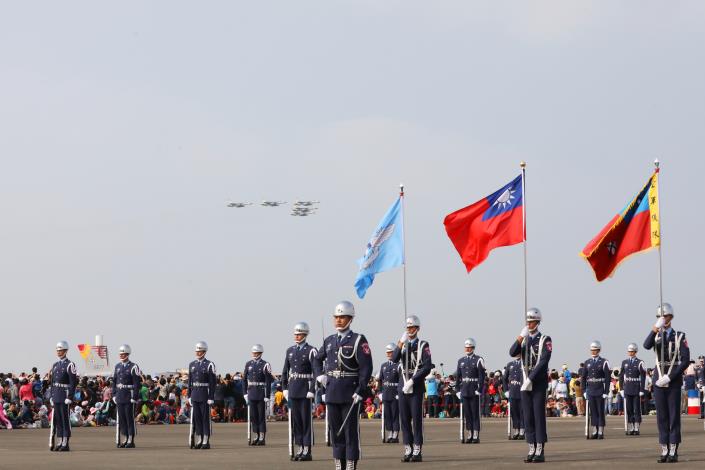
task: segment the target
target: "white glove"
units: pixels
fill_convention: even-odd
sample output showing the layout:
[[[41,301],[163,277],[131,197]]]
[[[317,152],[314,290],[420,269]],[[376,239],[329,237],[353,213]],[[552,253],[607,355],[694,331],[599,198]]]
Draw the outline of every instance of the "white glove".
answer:
[[[639,392],[639,396],[642,397],[644,396],[644,392]]]
[[[529,331],[528,326],[524,326],[519,335],[519,336],[523,338],[527,338],[529,334]]]
[[[117,404],[117,401],[116,397],[112,397],[112,402],[115,404]]]
[[[509,398],[509,393],[508,391],[504,393],[505,398]]]
[[[656,383],[657,386],[664,388],[668,386],[670,382],[671,381],[669,376],[667,375],[665,375],[658,379]]]
[[[654,328],[659,329],[663,328],[665,324],[665,318],[660,316],[654,325]]]
[[[326,387],[328,378],[328,376],[324,374],[320,375],[319,375],[316,380],[321,386]]]
[[[207,400],[207,404],[210,406],[214,404],[214,400]]]
[[[353,403],[353,404],[357,404],[358,402],[362,401],[362,398],[359,394],[355,393],[352,395]]]
[[[397,395],[395,395],[395,399],[398,400],[399,398],[399,396]]]
[[[67,405],[69,405],[73,402],[68,398],[67,397],[64,401],[64,403]]]
[[[289,393],[289,391],[288,390],[284,390],[283,393],[284,398],[288,401]]]
[[[137,404],[137,401],[133,399],[132,399],[129,401],[133,404]]]
[[[606,394],[602,394],[602,398],[605,399],[607,399],[608,395]]]
[[[619,393],[622,398],[624,398],[625,394],[624,396],[624,392],[622,389]]]
[[[264,397],[264,403],[268,403],[270,400],[270,398],[268,397]]]
[[[409,379],[410,380],[405,381],[403,387],[403,393],[406,394],[412,394],[413,392],[413,380]]]
[[[326,394],[322,394],[322,400],[325,404],[326,398]]]
[[[188,400],[188,404],[191,406],[193,406],[192,400],[189,396]]]
[[[408,336],[406,332],[405,331],[401,337],[400,336],[399,342],[402,343],[406,343],[404,342],[408,341]]]
[[[308,393],[307,391],[306,398],[309,399],[314,399],[315,397],[314,393],[309,391]],[[287,396],[288,398],[288,394],[287,392]]]
[[[531,379],[527,378],[526,378],[522,384],[520,391],[531,391],[532,389],[532,384],[533,386]]]
[[[476,396],[480,396],[480,392],[477,390],[476,389],[475,394]]]
[[[383,400],[383,394],[379,393],[381,394],[378,394],[378,398],[381,403]]]
[[[456,395],[458,399],[462,399],[462,397],[461,392],[457,392]]]
[[[244,398],[247,406],[249,403],[249,398],[246,394],[244,397]]]
[[[54,405],[53,399],[50,398],[49,402],[50,400],[50,405],[54,406],[52,405]]]

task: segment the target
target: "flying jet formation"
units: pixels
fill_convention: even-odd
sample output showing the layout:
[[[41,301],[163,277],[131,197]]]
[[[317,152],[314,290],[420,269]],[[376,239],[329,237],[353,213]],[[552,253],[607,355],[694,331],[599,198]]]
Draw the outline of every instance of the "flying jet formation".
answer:
[[[276,207],[280,205],[286,204],[286,201],[271,201],[263,200],[260,205],[262,206],[269,207]]]
[[[309,201],[301,201],[297,200],[294,204],[295,206],[306,207],[311,206],[315,204],[317,204],[321,201],[307,200]]]
[[[253,205],[252,204],[251,202],[236,202],[228,201],[230,202],[226,202],[227,207],[242,208],[249,205]]]

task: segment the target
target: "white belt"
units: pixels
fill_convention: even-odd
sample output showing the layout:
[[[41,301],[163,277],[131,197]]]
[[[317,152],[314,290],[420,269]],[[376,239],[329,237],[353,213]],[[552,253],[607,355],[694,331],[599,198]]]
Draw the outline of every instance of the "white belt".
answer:
[[[193,382],[192,385],[194,387],[209,387],[210,385],[209,383]]]
[[[358,377],[359,374],[356,372],[351,372],[336,370],[332,371],[329,371],[325,374],[331,377],[337,378],[346,377]]]
[[[478,381],[478,378],[464,378],[463,377],[462,382],[474,382]]]
[[[134,387],[134,385],[130,384],[116,384],[116,387],[120,389],[133,389]]]
[[[266,386],[266,383],[264,382],[248,382],[248,389],[251,386]]]
[[[290,379],[313,379],[313,374],[291,373],[293,374],[290,374]]]
[[[381,385],[388,387],[396,387],[400,384],[399,383],[383,382],[383,384]]]

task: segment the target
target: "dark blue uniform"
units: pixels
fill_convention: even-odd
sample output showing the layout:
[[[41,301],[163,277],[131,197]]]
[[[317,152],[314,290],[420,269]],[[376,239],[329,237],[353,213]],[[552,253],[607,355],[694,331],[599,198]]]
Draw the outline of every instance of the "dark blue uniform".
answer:
[[[316,370],[327,377],[325,393],[325,399],[334,459],[345,461],[358,461],[360,457],[359,428],[360,402],[356,405],[358,409],[351,412],[342,433],[338,433],[348,412],[353,404],[353,393],[365,397],[373,366],[370,348],[365,336],[349,330],[325,338],[323,345],[319,350],[315,360]]]
[[[138,366],[130,360],[116,364],[114,371],[112,390],[114,400],[117,406],[117,410],[119,426],[119,433],[127,437],[127,442],[132,442],[135,435],[135,408],[134,403],[138,402],[141,383],[141,374]]]
[[[245,366],[245,371],[243,379],[249,405],[252,432],[259,434],[259,441],[265,441],[266,425],[265,398],[269,401],[271,393],[272,374],[271,369],[271,365],[261,358],[249,360]]]
[[[683,381],[683,374],[689,365],[690,359],[690,353],[685,333],[676,331],[670,328],[664,332],[666,339],[662,342],[661,333],[650,332],[643,345],[645,349],[654,349],[657,359],[653,380],[653,392],[655,400],[660,445],[678,445],[681,441],[681,388]],[[656,386],[656,381],[661,377],[661,373],[670,378],[670,383],[665,387]]]
[[[414,445],[414,452],[420,455],[420,450],[424,440],[423,429],[423,406],[425,390],[425,379],[429,374],[433,367],[430,349],[428,342],[420,340],[417,336],[414,340],[405,342],[401,348],[397,347],[393,352],[392,361],[398,364],[400,375],[398,389],[401,426],[404,444],[408,446]],[[413,387],[410,394],[403,393],[404,380],[413,380]]]
[[[463,405],[464,416],[463,417],[466,429],[472,433],[471,436],[474,439],[478,438],[480,427],[480,401],[482,394],[486,372],[483,358],[473,353],[469,353],[462,357],[458,360],[456,371],[456,378]]]
[[[53,413],[52,418],[54,421],[55,432],[57,437],[67,439],[64,445],[68,445],[68,438],[71,437],[71,429],[69,417],[70,413],[70,404],[65,403],[66,399],[73,400],[73,398],[78,380],[75,363],[74,363],[66,357],[54,363],[51,373],[51,392],[50,396],[53,407]]]
[[[518,340],[513,343],[509,352],[510,356],[515,357],[520,355],[523,367],[527,372],[528,377],[532,382],[532,389],[520,392],[524,419],[526,441],[530,444],[543,444],[547,442],[545,402],[546,402],[546,391],[548,387],[548,367],[552,352],[552,341],[550,337],[537,331],[534,335],[530,335],[520,344]]]
[[[520,359],[516,359],[511,361],[505,366],[502,377],[503,381],[503,389],[508,395],[508,399],[510,403],[510,411],[511,427],[513,431],[513,438],[524,435],[523,412],[521,402],[521,393],[520,389],[522,384],[523,378],[522,364]]]
[[[191,401],[192,410],[191,417],[194,429],[194,433],[199,443],[202,442],[208,443],[211,432],[211,427],[210,406],[207,401],[213,401],[214,397],[216,382],[216,371],[214,363],[207,359],[203,358],[192,361],[189,366],[188,395]]]
[[[641,409],[641,398],[645,392],[646,369],[643,361],[634,356],[623,360],[620,369],[619,380],[620,390],[624,391],[625,410],[627,417],[627,423],[634,425],[642,422]],[[637,426],[634,430],[639,430]]]
[[[705,418],[705,401],[703,401],[705,389],[705,366],[699,362],[695,370],[696,374],[696,383],[700,393],[699,397],[700,405],[700,418],[703,419]]]
[[[309,393],[315,396],[315,379],[313,363],[318,351],[308,343],[304,342],[287,348],[282,375],[282,388],[288,390],[288,401],[290,416],[292,420],[293,440],[295,444],[305,447],[309,447],[313,444],[311,423],[312,411],[312,399],[306,397]]]
[[[399,420],[399,412],[398,389],[400,381],[399,368],[393,361],[389,360],[382,364],[377,379],[382,391],[381,398],[383,403],[384,423],[385,430],[392,433],[390,437],[395,438],[400,429]]]
[[[605,400],[603,396],[609,394],[610,382],[610,367],[608,361],[600,356],[592,357],[585,361],[585,365],[582,370],[581,383],[585,384],[585,390],[590,411],[590,417],[593,427],[597,426],[596,434],[601,435],[606,422],[605,419]]]

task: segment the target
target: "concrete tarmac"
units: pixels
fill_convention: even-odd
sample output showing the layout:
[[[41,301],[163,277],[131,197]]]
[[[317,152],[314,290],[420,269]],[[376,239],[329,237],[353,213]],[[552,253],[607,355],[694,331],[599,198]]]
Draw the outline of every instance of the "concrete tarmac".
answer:
[[[74,429],[70,453],[48,452],[48,430],[30,429],[26,430],[0,431],[0,469],[30,468],[65,469],[249,469],[333,469],[332,452],[323,442],[323,422],[315,422],[317,444],[313,452],[314,462],[290,462],[287,453],[288,423],[276,422],[268,424],[267,446],[261,447],[247,447],[245,424],[215,424],[211,450],[190,450],[187,445],[188,425],[158,425],[137,427],[136,449],[116,449],[114,441],[116,430],[112,427]],[[458,419],[426,419],[425,427],[424,463],[400,463],[403,448],[401,444],[381,444],[380,420],[361,421],[362,460],[357,468],[363,469],[422,468],[463,468],[478,464],[483,468],[517,468],[525,465],[522,460],[528,450],[524,441],[507,441],[505,419],[484,419],[480,444],[462,444],[458,443],[459,425]],[[547,461],[544,466],[556,468],[658,468],[656,461],[659,453],[655,416],[645,417],[641,436],[624,436],[623,418],[609,417],[605,440],[586,440],[584,434],[584,420],[580,418],[550,419],[548,424],[549,440],[546,451]],[[702,420],[692,417],[683,417],[683,441],[678,468],[705,468],[705,433]]]

